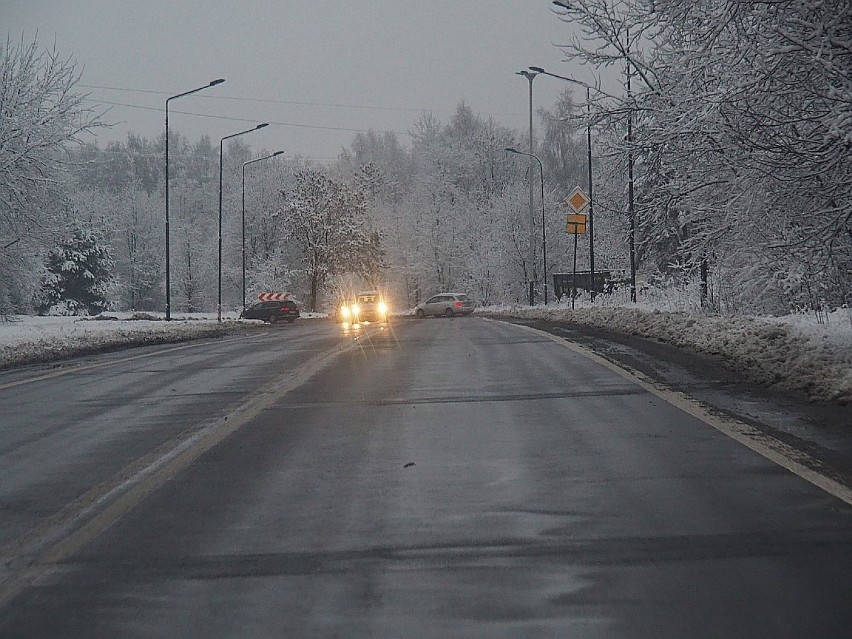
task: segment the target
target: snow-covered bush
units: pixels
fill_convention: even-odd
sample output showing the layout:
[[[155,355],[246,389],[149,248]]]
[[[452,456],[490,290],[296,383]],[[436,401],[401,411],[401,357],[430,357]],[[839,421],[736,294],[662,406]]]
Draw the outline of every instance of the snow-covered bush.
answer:
[[[109,308],[108,294],[111,283],[113,262],[111,248],[102,244],[98,236],[94,231],[73,226],[69,237],[49,252],[46,261],[46,272],[43,278],[41,288],[35,300],[39,314],[64,315],[96,314]]]

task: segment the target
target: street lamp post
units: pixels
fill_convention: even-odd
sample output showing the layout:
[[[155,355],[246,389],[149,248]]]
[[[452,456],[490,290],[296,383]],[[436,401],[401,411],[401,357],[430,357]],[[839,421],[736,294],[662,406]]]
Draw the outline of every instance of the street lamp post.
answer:
[[[627,132],[628,156],[628,210],[630,222],[629,244],[631,276],[631,300],[634,304],[637,300],[636,281],[636,250],[635,246],[636,224],[636,218],[634,204],[634,163],[632,139],[633,112],[631,86],[631,75],[629,53],[630,36],[627,30],[628,56],[626,67],[626,88],[629,105]]]
[[[587,124],[587,145],[588,167],[588,194],[589,198],[588,217],[589,252],[589,259],[591,286],[591,299],[594,300],[596,292],[594,248],[594,223],[593,210],[594,202],[593,189],[592,166],[591,123],[591,114],[590,87],[573,78],[552,73],[546,71],[540,67],[530,67],[531,70],[541,74],[546,75],[585,87],[586,89],[586,100],[588,121]]]
[[[216,79],[204,86],[166,98],[165,105],[165,266],[166,308],[166,319],[168,322],[171,318],[170,289],[170,233],[169,210],[169,102],[174,99],[186,96],[216,85],[223,83],[225,79]]]
[[[504,148],[506,152],[520,155],[529,156],[537,161],[540,169],[541,201],[542,237],[543,267],[544,289],[544,304],[548,305],[548,283],[546,229],[545,202],[544,197],[543,174],[543,165],[539,157],[533,154],[522,152],[511,147]]]
[[[245,204],[245,175],[246,167],[250,164],[275,157],[282,154],[284,151],[277,151],[269,155],[244,162],[242,168],[242,211],[241,215],[242,225],[242,246],[241,250],[242,264],[242,297],[243,301],[242,305],[244,312],[246,307],[246,243]]]
[[[536,276],[535,271],[534,222],[534,188],[532,175],[533,163],[533,81],[537,73],[524,70],[515,73],[526,77],[529,83],[529,153],[530,157],[529,176],[529,260],[530,264],[529,281],[529,305],[534,306],[534,292]]]
[[[223,218],[222,213],[223,157],[223,144],[225,140],[245,134],[249,133],[258,129],[268,126],[268,123],[262,123],[250,129],[226,136],[220,139],[219,170],[219,190],[218,213],[218,287],[217,310],[217,321],[222,322],[222,222]]]

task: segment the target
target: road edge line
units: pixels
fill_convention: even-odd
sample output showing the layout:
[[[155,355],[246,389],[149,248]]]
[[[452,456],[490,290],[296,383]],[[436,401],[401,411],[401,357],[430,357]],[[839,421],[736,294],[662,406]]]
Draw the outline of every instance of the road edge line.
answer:
[[[727,436],[831,495],[852,506],[852,488],[814,470],[811,466],[819,465],[818,461],[807,454],[735,418],[714,413],[702,403],[683,392],[673,390],[640,372],[626,368],[583,346],[569,340],[526,325],[492,319],[535,333],[601,365],[624,378],[636,384],[675,407],[707,424]]]

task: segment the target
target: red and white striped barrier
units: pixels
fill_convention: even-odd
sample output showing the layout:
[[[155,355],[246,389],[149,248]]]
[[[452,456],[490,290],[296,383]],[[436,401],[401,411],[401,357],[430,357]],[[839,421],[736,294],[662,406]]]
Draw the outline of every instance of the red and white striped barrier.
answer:
[[[258,299],[261,301],[278,301],[283,300],[289,297],[290,293],[281,293],[263,292],[258,295]]]

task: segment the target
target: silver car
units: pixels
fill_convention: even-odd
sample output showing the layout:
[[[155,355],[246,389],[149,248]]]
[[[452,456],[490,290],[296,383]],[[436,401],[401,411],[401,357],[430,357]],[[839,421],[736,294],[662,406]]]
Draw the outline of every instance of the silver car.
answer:
[[[423,318],[430,315],[435,316],[439,316],[452,317],[456,315],[468,315],[474,312],[475,305],[474,301],[465,294],[459,293],[442,293],[432,297],[425,301],[418,304],[415,308],[415,315],[419,318]]]

